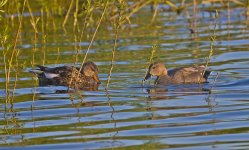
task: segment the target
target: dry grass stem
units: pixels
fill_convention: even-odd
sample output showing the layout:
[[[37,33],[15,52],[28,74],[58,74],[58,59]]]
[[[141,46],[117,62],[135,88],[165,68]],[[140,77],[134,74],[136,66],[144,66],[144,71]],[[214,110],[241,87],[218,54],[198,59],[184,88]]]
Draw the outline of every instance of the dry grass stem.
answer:
[[[218,16],[219,18],[218,10],[216,10],[215,18],[215,22],[212,36],[210,38],[210,48],[209,55],[206,59],[206,62],[204,72],[203,70],[202,75],[204,75],[205,71],[206,71],[212,55],[213,55],[214,47],[214,43],[216,40],[216,27],[218,23]]]
[[[43,56],[42,65],[45,65],[46,55],[46,42],[47,36],[45,32],[44,21],[44,12],[42,8],[41,11],[41,24],[42,36],[43,34],[42,38],[43,36],[42,45]]]
[[[141,84],[144,85],[145,79],[146,76],[148,71],[149,71],[149,67],[152,62],[153,62],[154,54],[158,48],[158,45],[156,44],[155,43],[152,47],[151,54],[149,60],[149,62],[146,68],[147,71],[144,76],[144,79],[143,79]]]
[[[103,11],[98,23],[94,33],[91,40],[89,44],[86,52],[81,64],[79,71],[79,73],[81,72],[83,65],[84,64],[88,54],[91,46],[92,46],[94,40],[97,32],[101,23],[105,13],[108,5],[108,1],[107,0]],[[78,73],[76,80],[78,78],[79,76],[79,75]]]
[[[120,25],[120,21],[121,21],[120,17],[119,17],[117,25],[115,28],[115,36],[114,43],[112,51],[112,58],[109,72],[107,80],[106,89],[106,91],[108,91],[109,85],[111,78],[111,76],[113,68],[115,58],[115,54],[117,43],[118,36],[118,32]]]
[[[158,13],[158,9],[159,5],[158,6],[158,1],[156,0],[154,4],[155,9],[153,14],[152,21],[151,20],[152,24],[154,22],[156,17]]]
[[[78,39],[76,33],[75,34],[74,32],[75,38],[75,46],[76,52],[74,64],[73,63],[74,69],[72,70],[72,74],[69,84],[68,89],[68,91],[70,87],[73,79],[74,73],[75,75],[75,70],[76,64],[78,60],[79,53],[81,49],[81,44],[85,29],[87,25],[87,19],[90,13],[90,11],[87,11],[86,14],[84,21],[83,26],[81,30],[79,41],[78,44],[79,42],[78,46],[77,43]],[[77,84],[75,81],[75,85]],[[75,30],[73,31],[75,32]]]
[[[5,83],[6,89],[4,90],[8,91],[6,93],[6,104],[9,103],[9,91],[8,93],[9,87],[10,77],[11,69],[13,66],[13,60],[15,53],[16,55],[16,51],[17,41],[18,41],[21,29],[23,16],[24,10],[27,0],[24,0],[22,10],[20,15],[19,16],[19,22],[17,31],[15,37],[14,42],[11,53],[10,58],[8,60],[8,67],[5,68],[8,68],[4,71],[6,71],[6,85]],[[5,57],[5,63],[7,66],[7,61]],[[6,53],[4,55],[6,58]]]
[[[15,91],[17,84],[19,72],[19,65],[18,60],[20,59],[18,59],[20,52],[20,50],[18,50],[15,56],[16,56],[16,60],[14,61],[16,61],[15,68],[15,79],[13,89],[12,91],[11,104],[13,104],[14,100]]]
[[[4,45],[5,45],[7,38],[5,34],[5,37],[1,37],[4,39],[1,39],[2,51],[3,60],[4,64],[5,78],[6,78],[5,83],[5,90],[6,102],[7,105],[9,97],[8,82],[6,81],[10,80],[8,78],[7,63],[6,60],[6,56],[7,52],[5,52],[9,49],[6,50]]]
[[[74,18],[74,31],[77,26],[78,22],[78,18],[79,4],[79,0],[76,0],[76,7],[75,5],[76,9],[75,7]],[[78,30],[79,32],[79,29]]]
[[[71,0],[70,5],[64,20],[62,26],[65,27],[65,23],[66,24],[69,17],[70,12],[71,12],[74,0]]]

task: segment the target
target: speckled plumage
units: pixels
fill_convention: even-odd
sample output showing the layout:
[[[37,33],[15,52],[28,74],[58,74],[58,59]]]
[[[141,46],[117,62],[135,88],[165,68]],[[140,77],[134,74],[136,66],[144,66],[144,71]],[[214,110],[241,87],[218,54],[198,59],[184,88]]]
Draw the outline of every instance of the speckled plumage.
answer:
[[[37,66],[39,69],[39,74],[38,72],[33,70],[32,72],[38,75],[40,85],[44,85],[48,84],[53,85],[62,85],[66,86],[71,85],[83,86],[87,86],[91,84],[99,84],[100,82],[98,76],[98,68],[96,64],[90,61],[86,62],[85,62],[81,70],[81,72],[79,67],[74,68],[73,66],[64,66],[52,68],[50,68],[38,65]]]

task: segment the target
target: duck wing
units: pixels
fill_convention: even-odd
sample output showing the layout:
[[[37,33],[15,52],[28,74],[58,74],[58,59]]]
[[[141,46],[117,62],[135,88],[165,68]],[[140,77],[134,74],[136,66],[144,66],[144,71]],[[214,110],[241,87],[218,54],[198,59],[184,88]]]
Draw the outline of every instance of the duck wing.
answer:
[[[43,73],[44,77],[50,79],[58,77],[66,76],[70,73],[71,73],[73,68],[69,66],[64,66],[52,68],[47,67],[39,65],[36,66],[41,70],[39,71],[43,71]]]
[[[203,73],[204,69],[205,71],[205,66],[201,65],[203,66],[184,67],[172,70],[173,71],[169,72],[169,75],[177,81],[177,82],[182,83],[192,83],[207,82],[207,79],[211,72],[212,71],[206,70],[204,74]]]
[[[72,67],[70,66],[63,66],[51,68],[39,65],[36,66],[42,71],[51,73],[60,74],[62,72],[67,72],[72,71]]]

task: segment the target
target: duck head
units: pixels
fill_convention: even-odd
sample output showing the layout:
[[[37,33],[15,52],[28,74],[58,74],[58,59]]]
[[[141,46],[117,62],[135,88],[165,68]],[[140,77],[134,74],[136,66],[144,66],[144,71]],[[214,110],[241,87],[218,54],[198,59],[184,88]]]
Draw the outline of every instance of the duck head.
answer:
[[[150,65],[146,75],[145,80],[147,80],[152,76],[160,76],[167,75],[167,70],[164,64],[159,62],[157,62],[150,64]]]
[[[91,77],[95,80],[97,84],[100,84],[101,83],[98,76],[98,68],[96,64],[91,61],[87,61],[89,62],[86,62],[83,64],[82,71],[84,74],[85,75],[89,77]]]

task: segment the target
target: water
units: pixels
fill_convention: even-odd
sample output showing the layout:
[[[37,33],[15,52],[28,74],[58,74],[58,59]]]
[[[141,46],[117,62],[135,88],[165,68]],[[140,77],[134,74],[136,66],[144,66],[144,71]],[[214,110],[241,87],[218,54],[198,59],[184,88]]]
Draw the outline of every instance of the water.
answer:
[[[17,45],[20,50],[20,61],[25,64],[19,75],[13,108],[9,104],[5,112],[4,98],[4,76],[3,63],[1,63],[0,78],[1,85],[0,126],[0,149],[112,149],[221,149],[248,149],[249,136],[248,132],[249,116],[249,66],[248,48],[249,44],[248,21],[245,16],[246,10],[244,8],[231,5],[231,15],[229,21],[226,9],[222,9],[220,5],[215,6],[220,8],[219,17],[216,33],[217,39],[214,44],[215,48],[209,67],[213,72],[208,83],[200,85],[171,85],[163,87],[153,87],[152,82],[146,82],[145,86],[141,86],[141,80],[143,79],[151,52],[151,47],[154,43],[158,43],[158,49],[155,53],[155,59],[164,62],[170,68],[205,63],[205,57],[209,56],[210,44],[209,38],[214,26],[214,13],[207,10],[212,6],[206,5],[199,5],[196,36],[190,33],[188,20],[193,21],[193,8],[189,7],[185,12],[178,15],[174,12],[160,11],[154,24],[150,24],[153,14],[147,6],[131,18],[132,24],[127,26],[120,34],[115,59],[115,63],[108,93],[104,90],[110,65],[114,34],[110,26],[100,28],[89,54],[88,60],[93,60],[99,67],[101,84],[97,91],[76,91],[66,92],[67,87],[59,86],[52,86],[36,87],[35,81],[29,71],[32,67],[30,63],[32,56],[31,51],[34,45],[31,40],[34,33],[29,26],[29,18],[24,18],[26,25],[23,30],[22,44]],[[56,32],[52,33],[51,29],[47,28],[46,57],[46,66],[59,66],[63,64],[73,64],[74,39],[69,27],[69,31],[65,32],[59,26]],[[39,52],[35,52],[36,64],[42,64],[44,46],[40,36],[37,45]],[[82,47],[80,61],[89,42],[89,38],[81,43]],[[160,4],[160,8],[168,8]],[[218,79],[214,81],[218,72]],[[14,75],[12,79],[14,84]],[[91,30],[89,34],[91,38]]]

